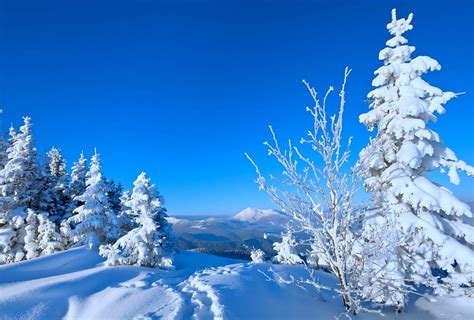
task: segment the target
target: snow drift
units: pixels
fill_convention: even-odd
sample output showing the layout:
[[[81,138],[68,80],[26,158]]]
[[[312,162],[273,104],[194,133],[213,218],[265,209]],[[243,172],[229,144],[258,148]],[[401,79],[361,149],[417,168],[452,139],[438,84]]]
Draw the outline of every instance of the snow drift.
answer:
[[[98,253],[81,247],[49,256],[0,267],[0,319],[7,319],[161,319],[316,319],[331,319],[345,311],[339,300],[330,293],[303,290],[295,286],[268,280],[275,279],[272,269],[285,279],[290,274],[300,277],[306,277],[304,269],[296,266],[249,263],[195,252],[184,252],[176,255],[176,268],[171,271],[130,266],[106,267]],[[468,319],[472,314],[472,299],[450,297],[432,303],[424,298],[413,299],[406,312],[399,315],[390,314],[384,319]],[[324,284],[335,285],[334,278],[322,272],[319,277]],[[359,319],[379,319],[378,315],[360,314]]]

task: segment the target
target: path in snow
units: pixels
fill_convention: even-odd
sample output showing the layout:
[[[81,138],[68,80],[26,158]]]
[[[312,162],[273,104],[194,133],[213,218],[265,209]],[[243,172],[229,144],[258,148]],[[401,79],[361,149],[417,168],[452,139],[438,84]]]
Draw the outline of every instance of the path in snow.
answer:
[[[188,318],[199,319],[211,319],[220,320],[224,319],[224,307],[220,302],[218,293],[202,276],[234,275],[238,275],[238,272],[242,267],[241,263],[237,265],[233,265],[218,267],[206,268],[193,274],[185,281],[180,284],[180,288],[190,301],[192,308],[188,314]]]

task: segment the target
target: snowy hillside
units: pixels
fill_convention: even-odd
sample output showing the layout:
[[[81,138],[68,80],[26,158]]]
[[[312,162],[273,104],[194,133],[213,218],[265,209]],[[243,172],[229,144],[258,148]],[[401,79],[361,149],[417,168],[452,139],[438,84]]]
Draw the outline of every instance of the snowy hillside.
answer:
[[[343,308],[338,299],[333,299],[331,294],[303,290],[295,286],[279,284],[266,278],[263,273],[270,275],[270,266],[284,277],[291,271],[292,275],[304,277],[305,273],[300,267],[265,264],[254,264],[193,252],[185,252],[176,255],[176,269],[171,271],[128,266],[116,267],[102,267],[103,259],[94,251],[78,248],[45,257],[0,267],[0,319],[7,319],[99,319],[268,319],[313,319],[316,314],[321,319],[331,319],[343,312]],[[468,319],[471,314],[473,300],[463,299],[445,299],[438,302],[429,302],[425,299],[413,298],[406,312],[399,315],[389,314],[383,319]],[[330,275],[321,273],[320,278],[323,283],[331,285],[335,283]],[[357,318],[364,319],[378,319],[380,316],[363,314]]]

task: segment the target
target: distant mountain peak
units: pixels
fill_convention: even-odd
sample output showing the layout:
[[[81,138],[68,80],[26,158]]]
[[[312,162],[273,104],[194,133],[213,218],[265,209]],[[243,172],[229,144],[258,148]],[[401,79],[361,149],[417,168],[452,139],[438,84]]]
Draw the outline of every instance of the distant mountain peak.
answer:
[[[283,215],[279,212],[275,210],[271,209],[261,209],[251,208],[247,208],[230,218],[233,220],[252,223],[257,222],[263,219],[271,217],[283,217]]]

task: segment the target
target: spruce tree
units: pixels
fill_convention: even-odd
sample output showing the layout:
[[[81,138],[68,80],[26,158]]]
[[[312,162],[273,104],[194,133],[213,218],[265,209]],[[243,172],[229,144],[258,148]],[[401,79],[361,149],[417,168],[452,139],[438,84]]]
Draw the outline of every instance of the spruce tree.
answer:
[[[137,221],[138,216],[136,216],[136,212],[132,210],[129,206],[130,200],[130,194],[128,190],[125,190],[122,194],[120,198],[120,210],[118,214],[118,218],[120,223],[121,236],[127,233],[133,229],[138,226]]]
[[[6,164],[8,159],[8,155],[7,151],[9,146],[9,142],[5,134],[3,134],[0,138],[0,171],[4,168]]]
[[[0,264],[19,262],[25,258],[25,250],[24,252],[26,231],[25,229],[26,225],[25,218],[20,215],[13,215],[8,218],[8,220],[4,220],[0,221]]]
[[[73,211],[74,215],[67,221],[73,225],[70,235],[76,243],[86,245],[92,248],[104,243],[115,241],[119,235],[119,225],[117,217],[111,209],[108,196],[108,186],[101,172],[100,158],[99,154],[95,153],[91,160],[90,168],[86,177],[86,188],[83,194],[76,197],[74,200],[84,203]]]
[[[67,217],[72,216],[74,210],[82,205],[82,201],[76,199],[78,196],[83,194],[86,188],[86,184],[87,166],[86,167],[87,160],[82,151],[77,162],[73,164],[71,172],[71,177],[70,181],[69,186],[66,190],[66,194],[70,200],[69,205],[67,211]]]
[[[106,256],[108,265],[120,265],[120,264],[167,268],[171,267],[172,263],[170,257],[171,254],[174,249],[174,244],[171,238],[171,227],[166,219],[167,215],[164,206],[164,198],[157,192],[144,172],[139,175],[134,183],[134,188],[127,205],[137,218],[138,226],[122,237],[113,245],[102,246],[100,250],[101,255]]]
[[[60,234],[56,230],[56,225],[44,215],[39,214],[38,217],[38,235],[37,244],[40,251],[40,255],[43,256],[49,255],[63,250],[65,249],[64,242]]]
[[[111,208],[117,215],[121,210],[121,197],[123,192],[123,188],[120,182],[117,182],[112,179],[107,179],[106,182],[108,185],[109,193],[108,191],[109,200],[111,207]]]
[[[7,214],[16,209],[24,212],[25,207],[34,209],[38,206],[41,178],[38,161],[37,151],[34,145],[31,118],[24,117],[24,124],[20,127],[19,134],[10,129],[11,140],[10,138],[10,145],[7,151],[8,159],[4,167],[0,172],[0,219]]]
[[[26,219],[26,224],[27,224],[25,229],[26,233],[24,239],[25,244],[24,249],[26,253],[26,259],[30,259],[38,257],[40,253],[40,249],[38,243],[38,226],[39,224],[38,215],[31,211],[30,211]]]
[[[412,29],[412,13],[405,19],[397,19],[395,8],[392,12],[392,20],[386,27],[393,37],[386,42],[387,47],[380,51],[379,56],[384,65],[377,69],[372,84],[376,88],[367,95],[370,100],[370,111],[360,116],[360,120],[371,131],[376,129],[376,135],[359,155],[365,168],[365,184],[367,191],[372,192],[379,209],[377,216],[366,225],[383,224],[390,220],[396,220],[398,239],[404,243],[394,250],[394,256],[385,259],[387,273],[385,286],[391,290],[378,287],[379,292],[387,292],[381,299],[396,305],[403,305],[405,297],[403,293],[408,283],[422,284],[434,287],[438,292],[460,289],[460,285],[472,284],[474,273],[474,228],[464,223],[463,218],[472,216],[470,207],[461,201],[449,190],[433,180],[429,174],[437,169],[442,173],[446,173],[453,184],[459,184],[459,170],[474,176],[474,168],[457,158],[454,152],[445,145],[438,133],[433,130],[431,123],[437,121],[437,116],[445,113],[444,105],[458,94],[444,91],[427,83],[422,77],[425,73],[442,69],[440,63],[428,56],[411,57],[416,48],[408,45],[404,33]],[[432,269],[442,269],[449,275],[441,280],[433,274]]]
[[[69,197],[67,193],[68,185],[68,175],[66,169],[66,162],[58,149],[54,147],[46,153],[43,176],[43,187],[41,201],[41,210],[45,212],[51,221],[55,223],[59,226],[62,220],[65,218],[67,209],[69,205]]]
[[[278,254],[272,259],[274,263],[283,264],[302,264],[303,261],[298,253],[296,249],[297,243],[292,233],[288,232],[282,235],[281,242],[277,242],[273,243],[273,248]]]

